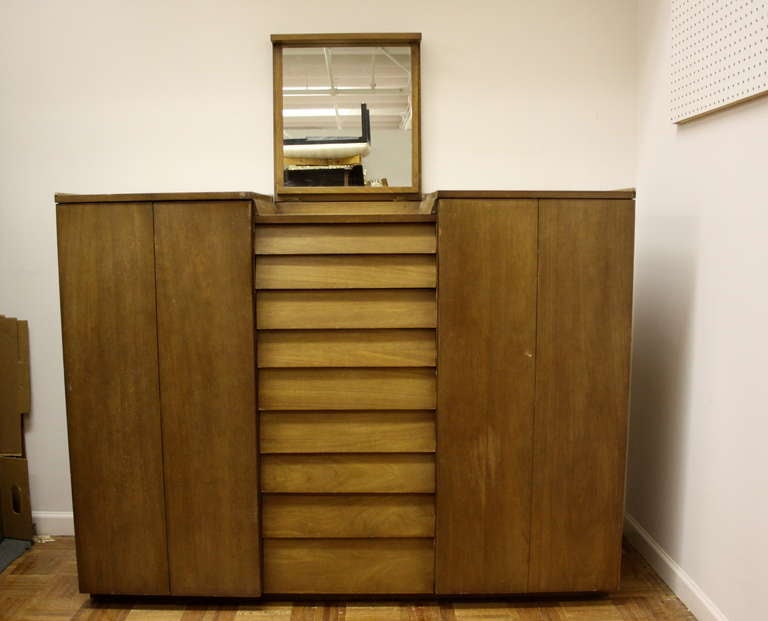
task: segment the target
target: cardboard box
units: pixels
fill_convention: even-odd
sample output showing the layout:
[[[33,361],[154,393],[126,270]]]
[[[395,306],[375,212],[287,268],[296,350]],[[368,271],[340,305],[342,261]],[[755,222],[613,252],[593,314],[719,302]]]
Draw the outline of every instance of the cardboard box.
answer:
[[[26,459],[17,457],[0,457],[0,538],[5,537],[26,540],[33,540],[33,529],[29,493],[28,465]]]
[[[20,539],[32,539],[33,533],[30,505],[28,466],[24,450],[23,414],[29,413],[31,403],[30,386],[28,325],[26,321],[20,321],[0,315],[0,537],[10,537]]]
[[[28,323],[0,315],[0,456],[24,457],[22,415],[30,411],[29,350]]]

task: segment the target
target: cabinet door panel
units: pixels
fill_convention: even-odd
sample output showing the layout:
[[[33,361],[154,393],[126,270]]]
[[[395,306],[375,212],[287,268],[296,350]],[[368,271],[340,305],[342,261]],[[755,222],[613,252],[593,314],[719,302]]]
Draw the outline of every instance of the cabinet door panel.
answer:
[[[619,579],[630,353],[634,216],[632,200],[542,200],[540,208],[539,281],[533,512],[531,542],[530,591],[542,592],[610,590],[617,588]]]
[[[523,592],[527,588],[530,517],[531,450],[533,422],[537,242],[537,202],[533,200],[440,200],[438,230],[439,237],[437,471],[437,543],[436,588],[438,594]]]
[[[251,214],[249,202],[175,203],[155,203],[158,325],[171,589],[174,595],[246,596],[260,594],[255,375],[252,282]]]
[[[70,456],[80,590],[101,594],[168,594],[169,588],[163,484],[161,422],[159,401],[152,204],[130,203],[98,204],[65,204],[57,206],[61,309]]]

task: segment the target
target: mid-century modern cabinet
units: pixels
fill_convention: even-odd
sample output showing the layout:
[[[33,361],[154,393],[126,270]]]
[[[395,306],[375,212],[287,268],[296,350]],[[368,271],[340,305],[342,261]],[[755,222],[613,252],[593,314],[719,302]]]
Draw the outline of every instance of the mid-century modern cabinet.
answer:
[[[608,591],[618,588],[628,397],[634,220],[633,192],[440,192],[435,202],[274,202],[253,194],[57,196],[61,297],[69,439],[81,591],[93,593],[246,596],[289,594],[491,594]]]

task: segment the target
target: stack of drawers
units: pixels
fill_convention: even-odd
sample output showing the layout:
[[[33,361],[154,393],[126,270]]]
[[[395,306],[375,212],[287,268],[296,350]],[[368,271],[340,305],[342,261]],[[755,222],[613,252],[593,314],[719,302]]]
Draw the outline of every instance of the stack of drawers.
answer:
[[[388,216],[384,222],[375,222],[257,223],[255,234],[255,272],[261,468],[264,551],[264,593],[432,593],[434,588],[436,347],[436,234],[434,222],[412,216]]]

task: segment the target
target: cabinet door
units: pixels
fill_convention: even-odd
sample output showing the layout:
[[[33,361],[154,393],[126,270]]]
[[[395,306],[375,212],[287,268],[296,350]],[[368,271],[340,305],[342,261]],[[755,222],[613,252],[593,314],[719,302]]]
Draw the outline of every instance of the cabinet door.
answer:
[[[440,200],[438,229],[439,267],[438,299],[437,530],[436,592],[442,594],[523,592],[527,589],[530,519],[532,436],[533,427],[537,246],[537,202],[533,200]]]
[[[530,590],[536,592],[615,590],[619,579],[630,354],[634,220],[633,200],[544,200],[540,201],[538,331],[536,379],[536,404],[531,547]]]
[[[152,204],[114,203],[110,204],[70,204],[57,206],[61,308],[69,443],[79,579],[81,591],[102,594],[165,594],[169,592],[163,483],[161,425],[159,401]]]
[[[258,497],[252,267],[253,263],[251,211],[249,202],[181,202],[155,203],[155,233],[159,351],[171,591],[175,595],[248,596],[260,594]]]

